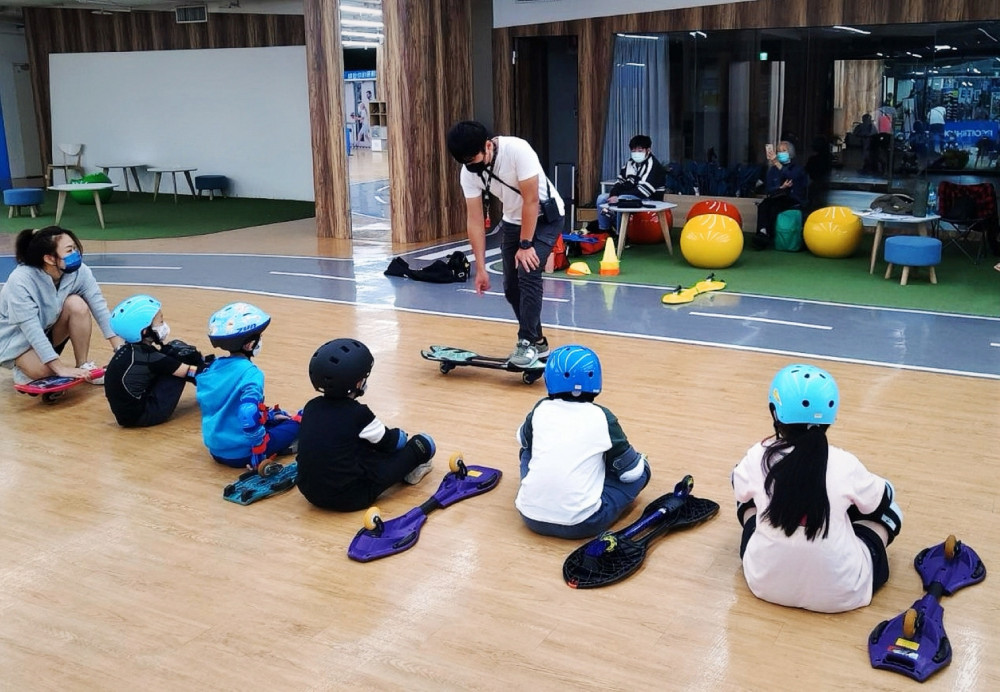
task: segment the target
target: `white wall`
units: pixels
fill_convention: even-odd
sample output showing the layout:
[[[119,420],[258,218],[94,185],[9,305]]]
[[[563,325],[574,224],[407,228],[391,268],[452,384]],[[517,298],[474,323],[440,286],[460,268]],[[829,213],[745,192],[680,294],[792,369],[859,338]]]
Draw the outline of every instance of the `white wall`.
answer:
[[[560,21],[658,11],[750,1],[756,0],[615,0],[531,0],[526,1],[510,0],[493,0],[494,16],[494,28]]]
[[[50,55],[53,162],[62,161],[58,143],[84,143],[83,165],[88,172],[98,170],[98,164],[133,163],[162,167],[179,166],[197,167],[197,174],[221,174],[230,177],[231,193],[243,197],[314,200],[314,194],[305,46],[286,47],[67,54]],[[141,174],[144,189],[151,189],[153,174]],[[161,183],[161,191],[171,192],[169,180]],[[117,183],[121,172],[111,171]],[[187,186],[179,182],[181,193]]]

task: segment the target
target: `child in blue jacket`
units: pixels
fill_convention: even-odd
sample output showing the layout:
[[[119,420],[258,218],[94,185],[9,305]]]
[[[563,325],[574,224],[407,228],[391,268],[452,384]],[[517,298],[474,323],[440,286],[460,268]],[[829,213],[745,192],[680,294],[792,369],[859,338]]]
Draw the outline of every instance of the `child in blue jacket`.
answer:
[[[209,339],[213,346],[228,351],[230,355],[216,359],[196,377],[196,395],[202,414],[202,431],[204,443],[216,462],[236,468],[256,469],[261,462],[275,455],[293,453],[299,432],[299,416],[291,415],[277,407],[268,408],[264,401],[264,374],[251,360],[260,353],[262,332],[270,325],[270,315],[250,304],[241,302],[226,305],[209,319]]]

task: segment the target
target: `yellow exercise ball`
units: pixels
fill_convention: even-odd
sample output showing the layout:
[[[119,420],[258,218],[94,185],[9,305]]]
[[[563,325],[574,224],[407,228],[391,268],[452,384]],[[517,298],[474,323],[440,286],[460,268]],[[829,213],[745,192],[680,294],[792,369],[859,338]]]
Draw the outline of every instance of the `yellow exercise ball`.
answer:
[[[832,206],[817,210],[809,215],[803,227],[803,239],[807,248],[816,256],[830,258],[844,258],[853,255],[861,242],[863,228],[861,220],[848,206]]]
[[[692,218],[685,223],[680,238],[680,247],[682,255],[692,266],[708,269],[719,269],[731,266],[740,256],[744,243],[743,234],[739,224],[729,216],[721,214],[702,214]]]

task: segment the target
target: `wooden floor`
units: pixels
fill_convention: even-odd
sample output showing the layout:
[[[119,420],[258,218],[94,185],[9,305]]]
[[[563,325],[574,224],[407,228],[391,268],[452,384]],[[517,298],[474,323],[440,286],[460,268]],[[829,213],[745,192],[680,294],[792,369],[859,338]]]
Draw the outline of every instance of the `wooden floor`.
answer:
[[[0,387],[0,414],[5,428],[0,466],[0,685],[1,689],[288,689],[690,689],[694,690],[913,689],[916,683],[869,666],[865,639],[877,622],[902,612],[922,594],[911,560],[918,551],[955,533],[977,550],[990,569],[999,563],[997,431],[1000,389],[991,381],[820,361],[839,380],[843,404],[830,440],[856,453],[871,469],[894,480],[905,517],[902,535],[890,548],[892,577],[869,608],[827,616],[772,605],[753,598],[742,577],[729,474],[748,446],[769,433],[765,388],[785,357],[598,335],[584,339],[603,357],[606,390],[598,400],[616,412],[634,445],[650,457],[654,477],[623,524],[688,472],[695,476],[695,494],[717,500],[724,508],[712,522],[657,542],[640,572],[619,585],[591,591],[573,591],[561,581],[561,562],[579,543],[539,537],[524,529],[512,503],[518,483],[515,430],[544,389],[503,372],[457,370],[444,377],[417,352],[430,342],[508,349],[512,325],[257,296],[251,299],[274,316],[258,362],[267,375],[267,400],[293,410],[311,398],[306,365],[314,349],[329,338],[354,335],[369,344],[377,359],[365,400],[386,423],[433,434],[439,449],[435,471],[418,486],[394,490],[379,503],[386,518],[407,512],[436,490],[451,452],[462,450],[470,463],[499,467],[506,474],[496,490],[432,514],[413,550],[365,565],[348,560],[345,549],[361,524],[361,513],[335,514],[313,508],[295,491],[246,507],[222,500],[222,488],[237,474],[212,462],[202,444],[193,390],[186,392],[174,420],[151,430],[121,430],[115,425],[99,388],[82,385],[53,406]],[[954,662],[922,688],[941,690],[1000,690],[995,577],[943,600]],[[321,252],[306,223],[184,240],[186,251]],[[173,334],[208,348],[203,332],[210,312],[242,295],[184,289],[158,289]],[[88,251],[158,249],[162,241],[145,242],[88,247]],[[110,285],[105,292],[111,305],[137,290]],[[581,339],[579,334],[548,331],[552,344]],[[96,360],[106,361],[111,351],[95,334]],[[328,253],[351,253],[350,247],[330,247]]]

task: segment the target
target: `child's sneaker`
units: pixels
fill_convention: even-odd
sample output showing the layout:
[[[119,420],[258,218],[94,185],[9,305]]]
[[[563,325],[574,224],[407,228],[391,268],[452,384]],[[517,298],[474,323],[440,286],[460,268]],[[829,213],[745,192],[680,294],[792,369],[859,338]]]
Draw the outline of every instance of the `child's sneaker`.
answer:
[[[94,361],[89,361],[79,366],[80,369],[89,371],[100,370]],[[104,375],[103,374],[99,377],[94,378],[88,381],[94,385],[103,385],[105,381]]]
[[[533,364],[538,358],[538,351],[536,345],[525,339],[520,339],[517,343],[515,349],[508,358],[508,362],[512,365],[518,367],[527,367]]]
[[[431,472],[433,463],[429,461],[414,467],[402,480],[407,484],[414,485],[420,482],[425,476]]]
[[[17,366],[15,364],[12,368],[13,381],[15,385],[19,385],[28,384],[33,379]]]

